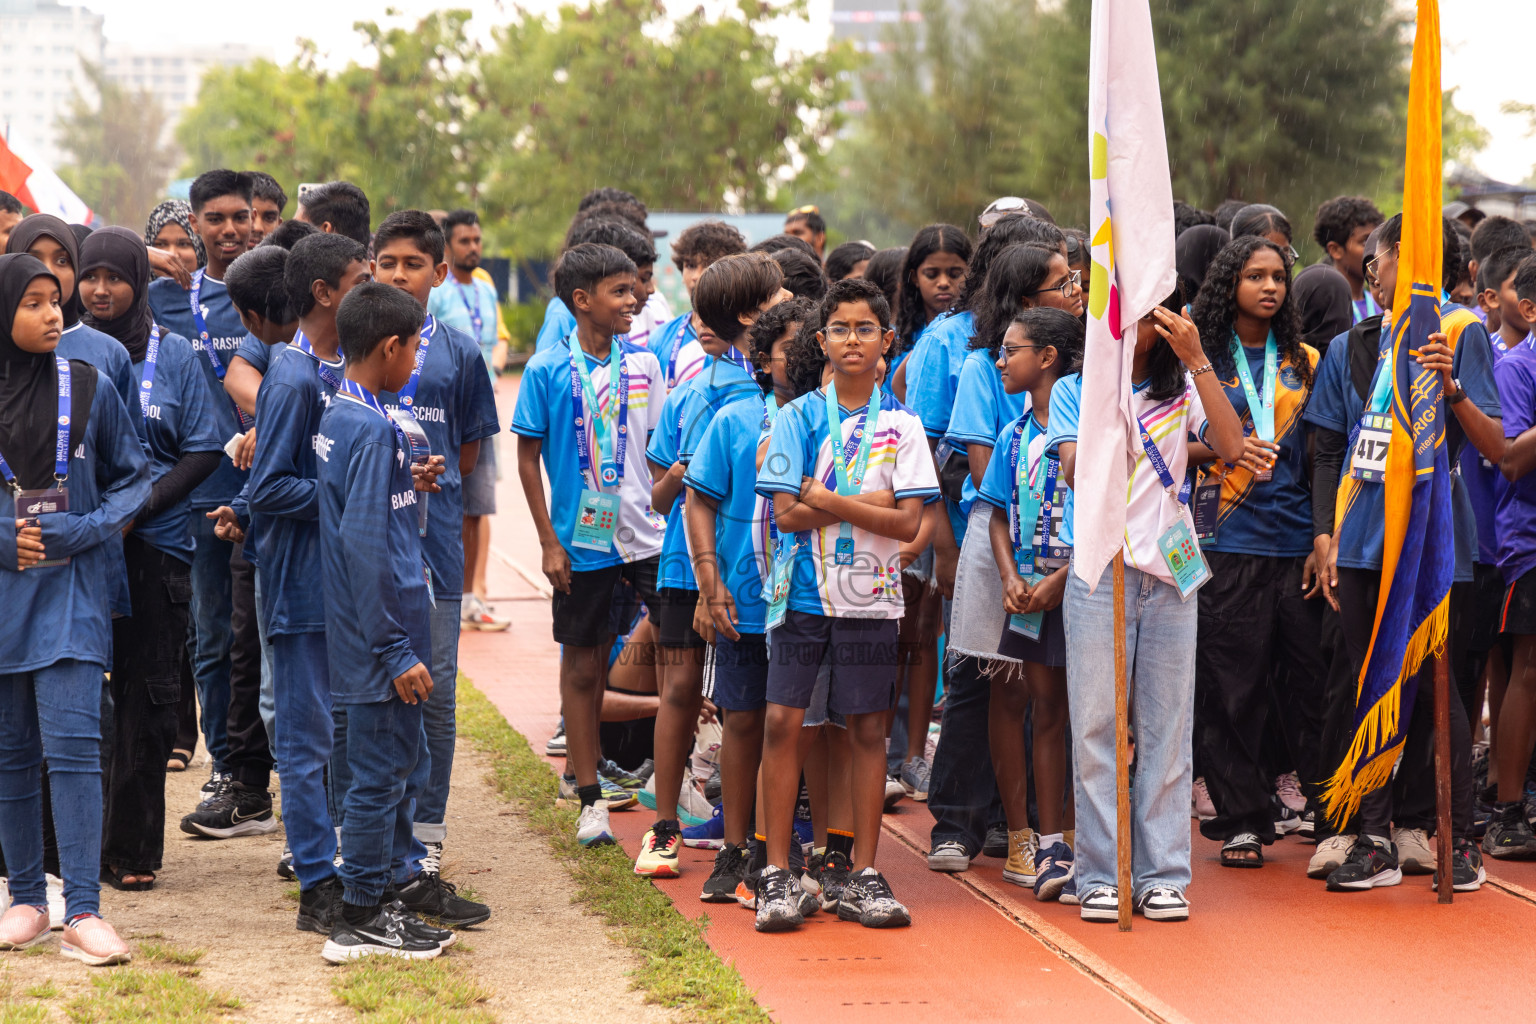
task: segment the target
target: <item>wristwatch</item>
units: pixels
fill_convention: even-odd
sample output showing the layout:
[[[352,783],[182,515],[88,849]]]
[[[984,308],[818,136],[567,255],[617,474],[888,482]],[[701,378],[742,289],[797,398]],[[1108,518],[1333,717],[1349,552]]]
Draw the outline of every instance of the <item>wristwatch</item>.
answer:
[[[1452,379],[1455,386],[1455,391],[1444,396],[1448,405],[1456,405],[1468,398],[1467,393],[1460,383],[1459,379]]]

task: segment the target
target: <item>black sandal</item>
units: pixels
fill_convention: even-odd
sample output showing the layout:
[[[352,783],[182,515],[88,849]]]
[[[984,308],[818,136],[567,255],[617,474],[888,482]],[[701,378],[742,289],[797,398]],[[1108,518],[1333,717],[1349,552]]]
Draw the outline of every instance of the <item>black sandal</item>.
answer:
[[[193,756],[192,751],[177,748],[172,751],[167,763],[167,771],[178,772],[186,770]]]
[[[110,865],[104,865],[102,869],[102,877],[118,891],[140,892],[152,890],[156,880],[154,872],[126,870]],[[124,880],[130,876],[145,876],[149,876],[149,882],[141,881],[129,882]]]
[[[1262,842],[1255,833],[1245,832],[1230,837],[1223,844],[1220,852],[1221,864],[1226,867],[1247,868],[1258,868],[1263,866]],[[1252,858],[1245,855],[1252,853]]]

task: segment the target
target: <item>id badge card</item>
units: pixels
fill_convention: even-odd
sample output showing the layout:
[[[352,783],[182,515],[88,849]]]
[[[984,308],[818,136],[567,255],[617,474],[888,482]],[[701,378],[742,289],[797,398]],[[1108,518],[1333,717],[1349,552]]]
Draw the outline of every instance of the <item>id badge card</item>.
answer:
[[[1040,574],[1058,569],[1068,564],[1071,556],[1071,548],[1061,542],[1061,532],[1063,527],[1067,490],[1064,483],[1058,483],[1052,503],[1048,538],[1042,537],[1038,516],[1032,541],[1036,554],[1035,571]]]
[[[432,454],[429,440],[419,422],[412,412],[399,408],[389,410],[388,415],[402,430],[410,450],[410,457],[413,465],[423,465],[428,462]],[[429,492],[417,492],[418,528],[419,536],[426,537],[429,510],[428,503]]]
[[[1210,571],[1202,551],[1187,521],[1182,515],[1159,539],[1158,544],[1160,552],[1172,576],[1181,599],[1186,600],[1211,578]]]
[[[834,563],[839,566],[852,566],[854,556],[854,542],[852,536],[839,536],[835,542]]]
[[[1352,452],[1350,474],[1353,478],[1370,482],[1382,482],[1385,478],[1386,462],[1391,436],[1392,416],[1388,413],[1366,413],[1361,420],[1355,445]]]
[[[423,565],[424,574],[430,606],[436,609],[435,590],[432,580],[430,568]]]
[[[1012,632],[1023,636],[1031,640],[1038,641],[1042,631],[1044,611],[1039,611],[1028,613],[1010,613],[1008,621],[1008,629]],[[1026,579],[1026,583],[1033,588],[1043,577],[1037,573],[1031,573]]]
[[[769,599],[765,622],[765,633],[772,630],[783,622],[786,614],[787,602],[791,587],[793,557],[798,545],[786,546],[781,543],[774,556],[770,572],[769,585],[765,595]]]
[[[572,529],[571,543],[573,547],[607,553],[612,551],[614,535],[618,524],[619,500],[617,496],[583,488],[578,504],[576,520]]]
[[[61,484],[52,488],[30,489],[21,490],[16,500],[16,518],[30,519],[43,515],[67,512],[69,507],[67,486]],[[71,561],[69,556],[49,558],[34,564],[33,568],[39,568],[65,565]]]
[[[1193,496],[1192,507],[1196,539],[1202,542],[1210,541],[1216,539],[1220,500],[1221,483],[1219,479],[1203,484],[1195,489]]]

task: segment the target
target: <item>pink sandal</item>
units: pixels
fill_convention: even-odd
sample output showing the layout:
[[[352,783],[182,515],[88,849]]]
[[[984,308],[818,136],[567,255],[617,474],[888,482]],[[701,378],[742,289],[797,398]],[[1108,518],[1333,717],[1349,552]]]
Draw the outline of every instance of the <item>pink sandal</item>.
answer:
[[[128,946],[116,933],[112,926],[97,916],[85,916],[65,925],[61,950],[64,955],[81,961],[89,966],[102,966],[126,963],[131,960],[131,954]]]

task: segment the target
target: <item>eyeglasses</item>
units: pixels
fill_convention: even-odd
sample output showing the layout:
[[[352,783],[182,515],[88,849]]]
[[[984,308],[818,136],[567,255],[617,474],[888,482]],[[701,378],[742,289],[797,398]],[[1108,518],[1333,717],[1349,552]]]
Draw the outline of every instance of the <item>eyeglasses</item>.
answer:
[[[1081,283],[1081,271],[1073,270],[1058,284],[1035,290],[1028,294],[1037,295],[1052,292],[1058,292],[1064,297],[1070,297],[1073,290],[1080,289]]]
[[[1390,249],[1383,252],[1379,252],[1365,259],[1363,263],[1363,271],[1367,282],[1376,283],[1380,259],[1387,253],[1394,253],[1400,243],[1395,243]]]
[[[1293,264],[1299,259],[1299,255],[1292,245],[1287,244],[1282,251],[1287,261],[1288,265]]]
[[[984,228],[990,227],[1004,216],[1011,213],[1027,211],[1027,204],[1024,199],[1014,196],[1008,196],[999,198],[990,203],[978,218],[980,226]]]
[[[861,324],[854,328],[843,325],[835,325],[824,328],[824,335],[828,340],[838,342],[846,341],[852,334],[856,334],[860,341],[871,342],[878,340],[883,333],[883,329],[873,324]]]
[[[1014,353],[1025,350],[1033,349],[1037,350],[1054,347],[1054,346],[1036,344],[1011,345],[1002,345],[1001,350],[1005,358],[1011,358]]]

